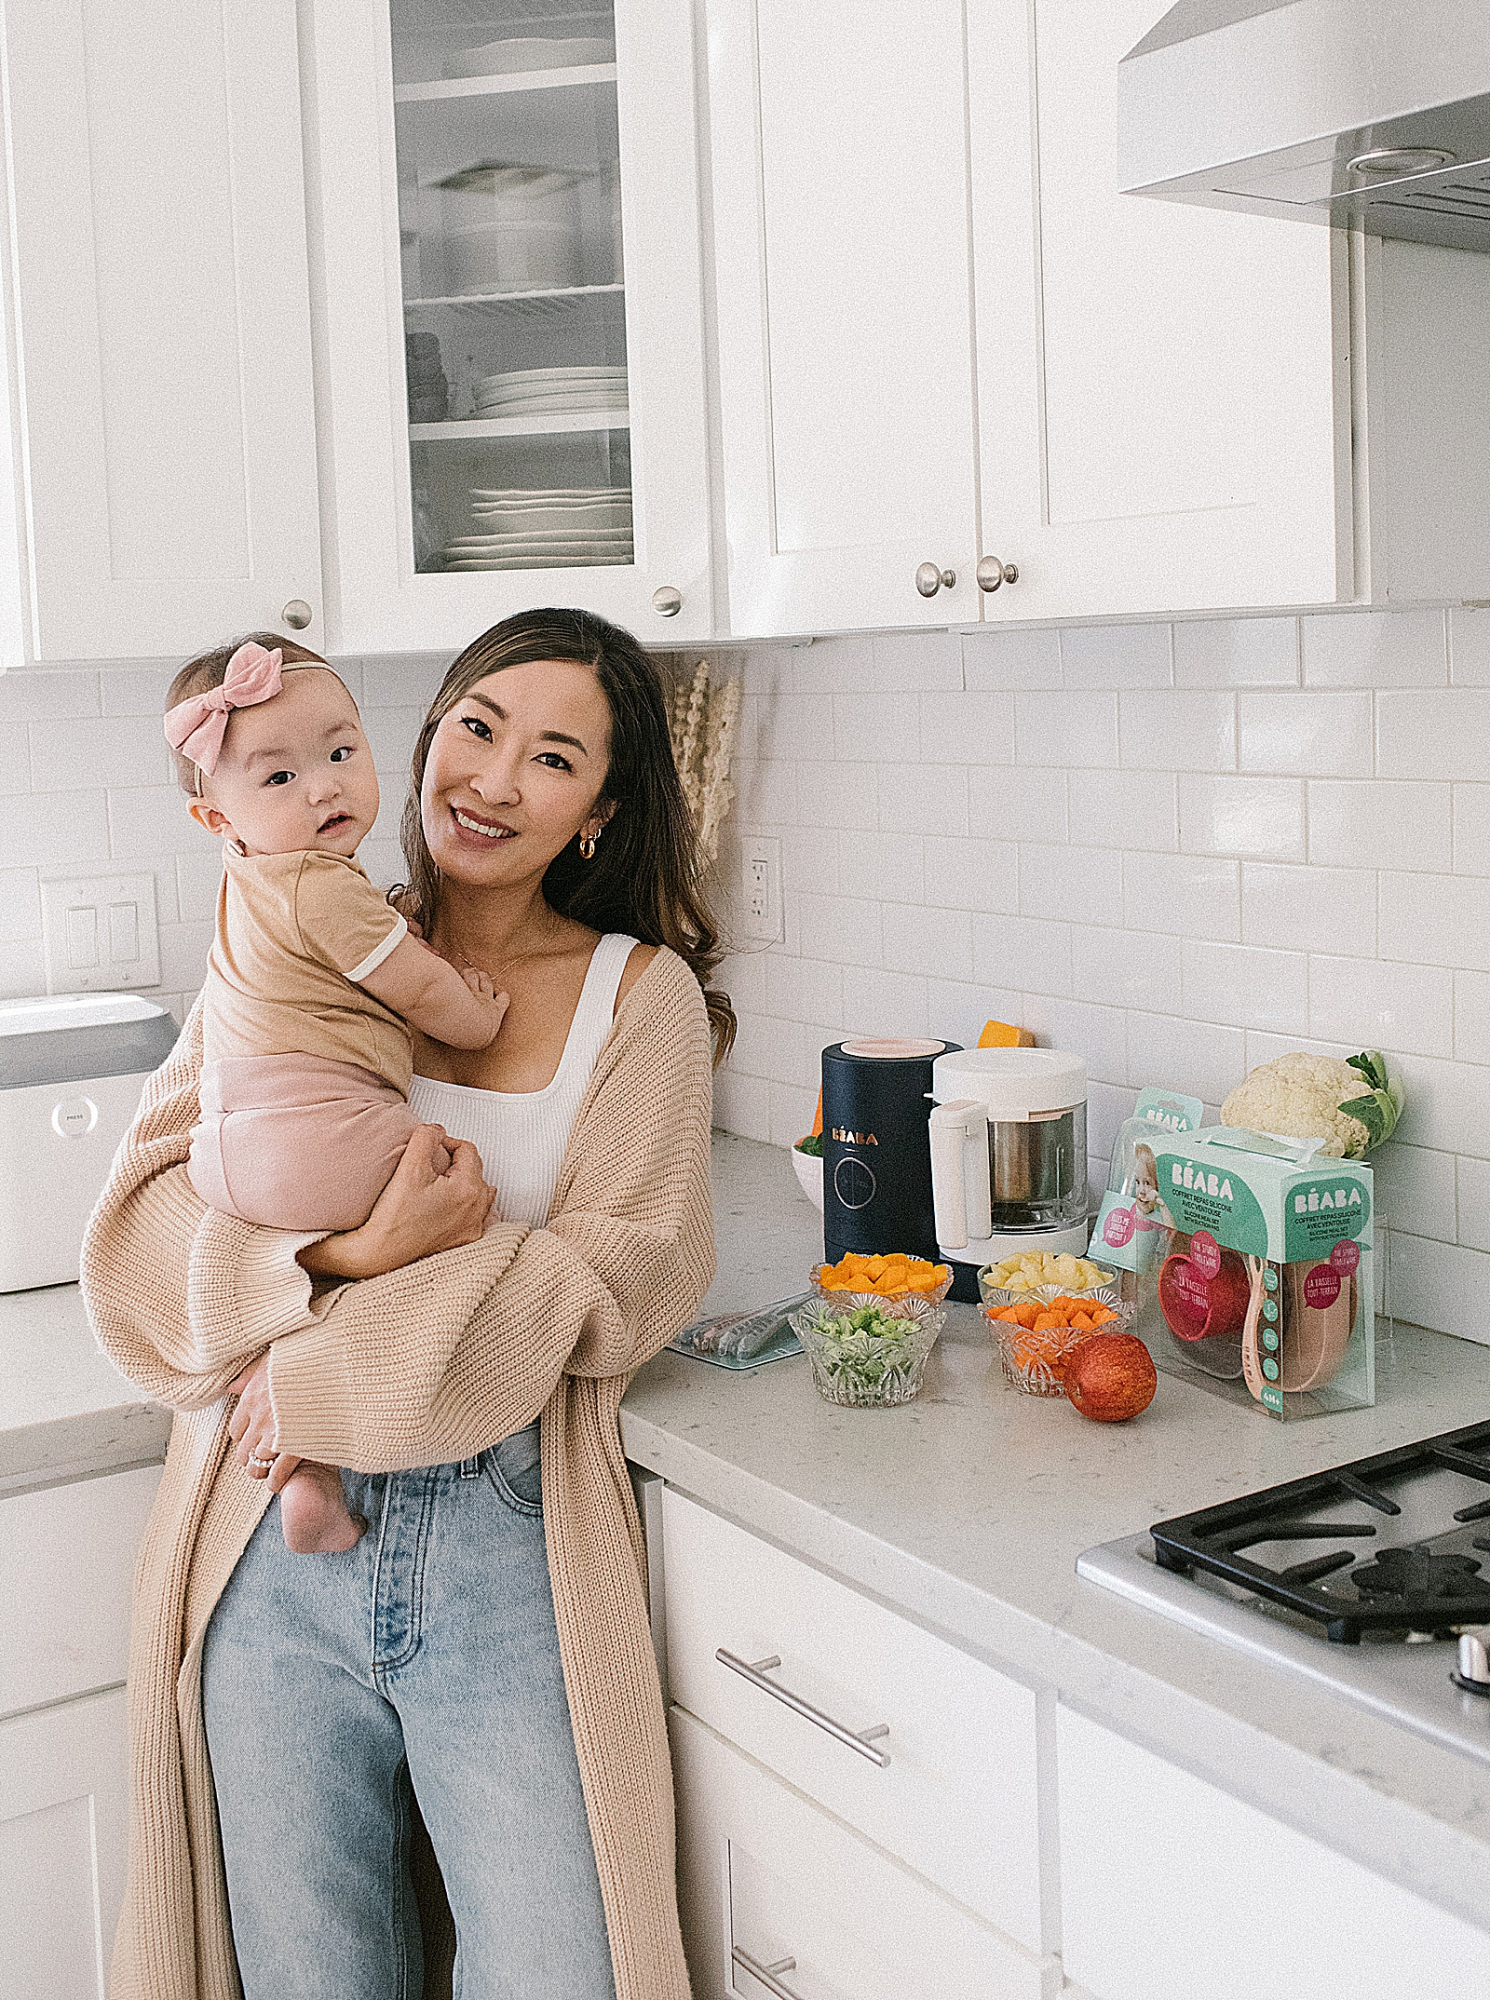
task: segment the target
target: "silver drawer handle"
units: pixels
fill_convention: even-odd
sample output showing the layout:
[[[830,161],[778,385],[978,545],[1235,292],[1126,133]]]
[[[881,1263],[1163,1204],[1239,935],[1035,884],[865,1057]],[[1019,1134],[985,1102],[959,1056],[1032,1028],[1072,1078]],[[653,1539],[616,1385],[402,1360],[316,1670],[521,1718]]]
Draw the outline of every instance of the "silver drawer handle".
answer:
[[[731,1956],[734,1964],[760,1982],[778,2000],[801,2000],[801,1996],[783,1984],[776,1975],[796,1968],[795,1957],[787,1957],[768,1966],[763,1965],[741,1947],[733,1946]]]
[[[889,1734],[889,1725],[879,1725],[860,1732],[855,1732],[792,1692],[767,1678],[767,1672],[781,1666],[780,1656],[771,1656],[753,1663],[747,1663],[723,1648],[716,1649],[716,1660],[824,1731],[880,1768],[887,1767],[891,1759],[887,1753],[875,1747],[877,1741]]]

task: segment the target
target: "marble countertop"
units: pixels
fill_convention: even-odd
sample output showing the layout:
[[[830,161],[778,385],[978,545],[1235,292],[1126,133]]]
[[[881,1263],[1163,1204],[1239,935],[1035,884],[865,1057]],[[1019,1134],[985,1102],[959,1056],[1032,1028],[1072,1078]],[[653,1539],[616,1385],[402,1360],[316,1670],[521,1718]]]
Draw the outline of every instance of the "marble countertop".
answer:
[[[633,1382],[621,1415],[628,1456],[692,1495],[1011,1672],[1484,1927],[1490,1904],[1490,1767],[1430,1743],[1318,1687],[1148,1612],[1075,1575],[1078,1553],[1168,1516],[1490,1416],[1490,1352],[1480,1345],[1400,1327],[1378,1341],[1378,1402],[1375,1409],[1284,1424],[1162,1374],[1154,1405],[1131,1425],[1093,1425],[1064,1402],[1029,1399],[1008,1388],[975,1308],[952,1307],[917,1402],[891,1412],[833,1408],[815,1394],[804,1357],[738,1375],[666,1352]],[[719,1274],[706,1304],[716,1310],[757,1305],[798,1292],[821,1249],[820,1227],[781,1150],[719,1135],[714,1142]]]
[[[116,1370],[96,1343],[76,1284],[0,1295],[0,1494],[162,1460],[170,1430],[170,1412],[152,1403]]]

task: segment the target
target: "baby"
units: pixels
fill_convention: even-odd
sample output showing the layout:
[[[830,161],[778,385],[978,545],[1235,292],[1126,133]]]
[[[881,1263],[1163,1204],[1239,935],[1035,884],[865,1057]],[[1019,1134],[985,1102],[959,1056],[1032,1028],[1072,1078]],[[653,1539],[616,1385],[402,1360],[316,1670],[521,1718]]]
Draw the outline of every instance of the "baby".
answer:
[[[363,1224],[420,1122],[406,1103],[413,1065],[408,1024],[453,1047],[479,1050],[496,1038],[508,1004],[481,972],[461,973],[415,939],[354,858],[380,807],[374,764],[353,697],[335,672],[314,656],[252,641],[190,662],[173,681],[164,725],[193,818],[223,841],[224,874],[204,991],[201,1121],[192,1131],[188,1173],[208,1205],[247,1222],[290,1231],[344,1231]],[[280,1493],[284,1540],[297,1553],[340,1552],[353,1546],[365,1527],[346,1508],[338,1468],[301,1460]]]

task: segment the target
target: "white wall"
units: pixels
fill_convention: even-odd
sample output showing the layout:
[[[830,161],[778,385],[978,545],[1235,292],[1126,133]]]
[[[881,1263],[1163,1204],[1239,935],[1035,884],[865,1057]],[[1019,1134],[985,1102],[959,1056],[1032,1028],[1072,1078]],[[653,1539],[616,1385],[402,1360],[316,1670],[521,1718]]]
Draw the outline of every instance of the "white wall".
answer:
[[[928,1033],[971,1044],[988,1016],[1022,1023],[1089,1062],[1093,1169],[1100,1186],[1115,1129],[1144,1083],[1185,1089],[1215,1106],[1253,1064],[1294,1048],[1386,1050],[1405,1073],[1410,1110],[1378,1162],[1380,1211],[1393,1225],[1393,1303],[1400,1317],[1490,1341],[1490,613],[1432,611],[999,632],[855,637],[742,653],[747,691],[738,826],[782,838],[786,941],[743,951],[725,969],[742,1023],[736,1051],[717,1088],[717,1120],[728,1129],[785,1146],[810,1126],[822,1046],[848,1032]]]

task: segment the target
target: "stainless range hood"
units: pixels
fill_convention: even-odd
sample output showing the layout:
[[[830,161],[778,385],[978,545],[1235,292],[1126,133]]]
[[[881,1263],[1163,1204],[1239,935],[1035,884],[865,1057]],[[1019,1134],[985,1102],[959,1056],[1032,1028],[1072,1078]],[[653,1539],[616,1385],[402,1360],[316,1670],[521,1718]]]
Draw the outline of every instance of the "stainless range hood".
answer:
[[[1470,250],[1490,251],[1490,0],[1179,0],[1119,65],[1118,156],[1122,189],[1161,198],[1341,225],[1358,221],[1371,233]]]

